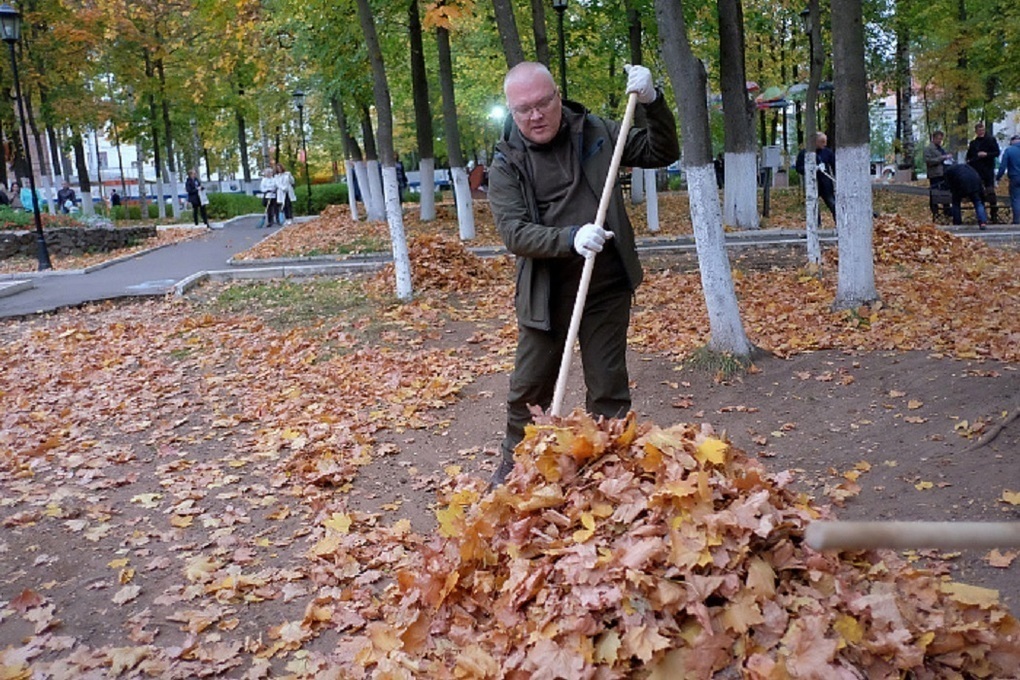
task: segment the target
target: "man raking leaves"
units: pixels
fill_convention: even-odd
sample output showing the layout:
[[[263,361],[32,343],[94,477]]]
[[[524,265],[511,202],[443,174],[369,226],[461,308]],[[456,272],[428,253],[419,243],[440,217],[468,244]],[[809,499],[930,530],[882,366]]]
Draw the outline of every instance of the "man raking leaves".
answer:
[[[547,67],[526,61],[509,70],[503,85],[510,112],[489,173],[489,198],[497,229],[508,250],[517,257],[515,306],[518,323],[518,343],[507,401],[507,431],[501,447],[502,459],[492,483],[501,484],[513,466],[513,450],[522,439],[533,407],[548,409],[553,400],[560,365],[572,346],[571,320],[575,317],[586,387],[586,410],[595,416],[622,417],[631,407],[626,360],[626,339],[633,293],[642,280],[642,271],[616,175],[619,165],[647,168],[663,167],[680,157],[674,116],[653,83],[649,69],[639,66],[628,67],[627,91],[643,108],[647,124],[635,128],[596,116],[575,102],[563,100]],[[584,313],[572,314],[576,300]],[[606,204],[600,207],[600,188]]]

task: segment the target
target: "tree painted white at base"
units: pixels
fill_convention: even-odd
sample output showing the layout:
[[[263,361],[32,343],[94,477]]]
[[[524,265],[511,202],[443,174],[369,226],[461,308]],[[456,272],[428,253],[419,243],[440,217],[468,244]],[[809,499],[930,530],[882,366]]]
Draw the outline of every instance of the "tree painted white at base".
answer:
[[[711,163],[703,166],[686,168],[690,199],[690,208],[704,296],[709,319],[710,331],[709,349],[718,352],[727,352],[737,356],[748,357],[753,349],[743,328],[726,247],[714,167]]]
[[[175,220],[179,220],[181,216],[181,203],[178,199],[180,194],[177,173],[172,171],[169,175],[171,180],[171,196],[173,196],[172,205],[172,210]]]
[[[819,210],[816,155],[812,152],[805,153],[804,164],[804,179],[807,249],[808,263],[817,266],[821,266],[821,251],[819,237]]]
[[[840,148],[836,152],[837,181],[836,186],[836,207],[838,230],[839,260],[836,297],[833,305],[833,309],[847,309],[878,300],[875,283],[873,251],[873,208],[870,169],[870,148],[866,145]]]
[[[357,186],[366,212],[366,219],[371,220],[369,208],[369,189],[367,164],[364,160],[354,161],[354,169],[357,182]],[[355,193],[353,185],[349,185],[349,191],[353,194]]]
[[[412,296],[412,279],[408,248],[402,217],[402,209],[400,203],[399,187],[395,165],[382,167],[382,181],[385,198],[386,217],[389,227],[393,260],[395,266],[396,294],[397,298],[402,301],[409,301]]]
[[[473,211],[473,204],[468,175],[464,167],[453,167],[450,172],[455,196],[459,229],[460,240],[471,240],[475,238],[475,225]]]
[[[348,159],[345,163],[345,174],[347,189],[349,206],[352,220],[356,221],[360,220],[357,202],[354,189],[356,173],[355,163]]]
[[[657,171],[654,169],[644,169],[643,173],[645,179],[644,183],[646,187],[646,214],[648,229],[650,233],[657,233],[660,229],[658,196],[657,192],[656,177]]]
[[[369,221],[383,221],[386,217],[383,186],[381,181],[380,164],[378,160],[369,160],[365,162],[368,181],[367,185],[360,185],[362,196],[366,201],[366,209]],[[369,186],[369,192],[365,191],[365,186]]]
[[[419,163],[419,171],[420,183],[419,187],[420,213],[420,219],[423,221],[430,221],[436,219],[435,200],[435,191],[423,191],[422,187],[435,187],[435,163],[434,158],[422,158]]]
[[[644,174],[640,168],[633,168],[631,174],[631,203],[634,205],[640,205],[645,199],[645,178]]]
[[[760,229],[758,209],[757,178],[757,155],[752,151],[738,153],[730,152],[725,153],[724,174],[724,204],[722,218],[722,225],[740,229]]]

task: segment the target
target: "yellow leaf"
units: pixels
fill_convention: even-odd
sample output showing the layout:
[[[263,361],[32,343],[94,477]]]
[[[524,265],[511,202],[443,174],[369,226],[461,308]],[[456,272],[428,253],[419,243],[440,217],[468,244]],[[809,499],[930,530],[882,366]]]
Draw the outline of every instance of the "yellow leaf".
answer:
[[[909,400],[907,405],[908,409],[913,410],[919,409],[924,405],[922,401],[914,399]]]
[[[348,534],[353,521],[348,513],[333,513],[331,517],[323,523],[326,528],[342,534]]]
[[[989,608],[999,603],[999,593],[997,590],[984,588],[950,581],[941,583],[940,586],[941,591],[951,596],[958,602],[962,604],[977,606],[981,608]]]
[[[922,481],[914,485],[916,489],[921,491],[933,488],[933,482]]]
[[[170,522],[171,525],[178,528],[185,528],[190,527],[193,522],[194,517],[189,515],[187,516],[175,515],[171,517]]]
[[[1011,505],[1020,505],[1020,492],[1016,492],[1008,490],[1005,490],[1002,495],[1001,499],[1002,501]]]
[[[618,651],[621,645],[621,641],[618,633],[613,630],[609,630],[601,635],[596,643],[594,659],[597,663],[607,663],[611,665],[615,663],[618,659]]]
[[[337,534],[333,533],[320,540],[312,549],[312,553],[317,556],[325,556],[335,554],[339,548],[341,540]]]
[[[714,438],[709,438],[698,445],[696,457],[702,464],[710,464],[721,465],[725,463],[725,453],[729,448],[729,444],[718,439]]]
[[[450,477],[455,477],[462,473],[462,467],[459,465],[446,465],[444,469],[445,474]]]
[[[156,493],[137,494],[131,498],[130,502],[139,504],[146,508],[153,508],[158,507],[158,501],[163,497],[162,494]]]
[[[595,532],[595,521],[593,515],[589,512],[583,512],[581,518],[581,522],[584,528],[574,532],[573,539],[576,543],[582,543],[588,540]]]
[[[864,639],[864,629],[855,617],[844,614],[837,617],[833,625],[833,629],[840,635],[843,640],[850,645],[857,645]]]
[[[127,558],[118,558],[108,562],[108,566],[114,569],[121,569],[125,567],[129,564],[130,560]]]
[[[459,520],[463,517],[464,512],[462,506],[458,505],[452,505],[436,511],[436,515],[439,526],[440,535],[449,538],[455,537],[460,535],[460,529],[457,525]]]

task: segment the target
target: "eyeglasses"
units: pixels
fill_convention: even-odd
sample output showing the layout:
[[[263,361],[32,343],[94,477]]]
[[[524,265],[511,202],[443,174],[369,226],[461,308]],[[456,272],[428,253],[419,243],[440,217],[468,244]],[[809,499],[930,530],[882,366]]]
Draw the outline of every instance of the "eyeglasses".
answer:
[[[559,94],[557,90],[553,90],[550,94],[532,105],[511,107],[511,111],[515,117],[529,118],[535,111],[545,114],[549,111],[553,103],[558,97]]]

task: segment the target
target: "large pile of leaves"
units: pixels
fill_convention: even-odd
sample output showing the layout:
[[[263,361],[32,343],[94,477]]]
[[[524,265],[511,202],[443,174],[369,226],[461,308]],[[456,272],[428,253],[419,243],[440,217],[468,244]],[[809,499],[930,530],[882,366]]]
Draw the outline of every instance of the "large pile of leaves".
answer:
[[[1006,678],[1020,668],[1020,623],[998,604],[996,592],[955,583],[909,567],[889,552],[816,553],[802,543],[805,525],[823,513],[786,489],[791,473],[771,474],[704,426],[677,425],[666,429],[628,419],[597,422],[579,412],[565,419],[539,418],[517,450],[517,464],[506,485],[482,498],[477,488],[461,487],[438,514],[440,536],[406,559],[364,634],[344,643],[337,655],[352,677],[373,672],[389,677],[624,678],[639,672],[653,678]]]

